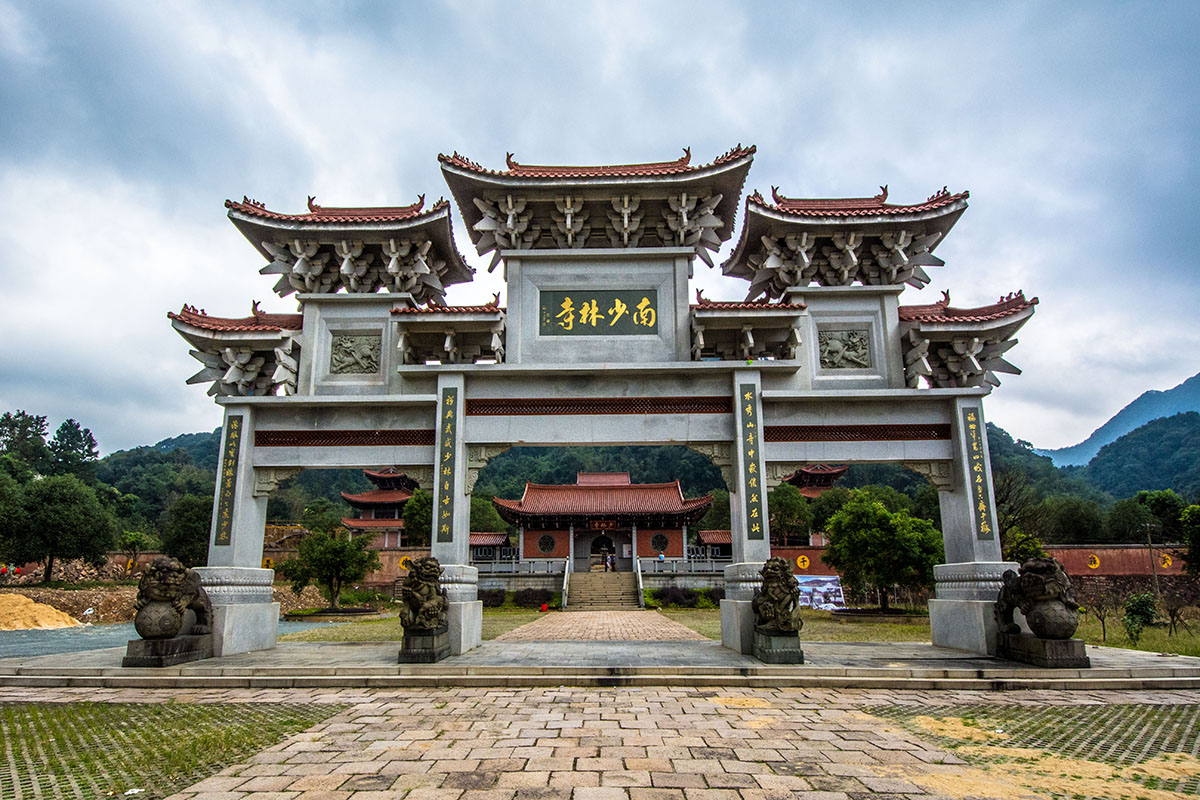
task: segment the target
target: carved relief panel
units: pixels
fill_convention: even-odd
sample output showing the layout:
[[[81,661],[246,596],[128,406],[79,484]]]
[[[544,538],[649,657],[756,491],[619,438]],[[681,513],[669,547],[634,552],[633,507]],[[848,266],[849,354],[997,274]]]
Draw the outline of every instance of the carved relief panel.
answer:
[[[871,357],[870,336],[867,330],[827,330],[819,330],[818,341],[820,367],[824,369],[866,369],[872,366]]]
[[[380,372],[380,363],[382,342],[380,334],[333,334],[332,339],[329,373],[334,375],[355,374],[374,374]]]

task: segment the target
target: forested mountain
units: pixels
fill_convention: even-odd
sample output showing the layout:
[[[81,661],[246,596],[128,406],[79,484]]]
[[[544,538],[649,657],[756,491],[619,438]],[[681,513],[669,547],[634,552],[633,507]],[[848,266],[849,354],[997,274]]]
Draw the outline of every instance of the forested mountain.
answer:
[[[1085,441],[1069,447],[1052,450],[1037,450],[1040,455],[1049,456],[1056,466],[1085,465],[1100,452],[1101,448],[1151,421],[1189,411],[1200,411],[1200,373],[1167,391],[1150,390],[1144,393],[1126,406],[1103,425],[1094,431]]]
[[[1090,483],[1117,498],[1127,497],[1143,490],[1172,489],[1190,502],[1196,500],[1200,492],[1200,413],[1192,411],[1152,421],[1106,445],[1078,474]]]
[[[187,451],[193,463],[200,468],[216,471],[220,450],[221,426],[210,433],[201,433],[183,434],[163,440],[153,445],[153,449],[166,453],[179,449]]]

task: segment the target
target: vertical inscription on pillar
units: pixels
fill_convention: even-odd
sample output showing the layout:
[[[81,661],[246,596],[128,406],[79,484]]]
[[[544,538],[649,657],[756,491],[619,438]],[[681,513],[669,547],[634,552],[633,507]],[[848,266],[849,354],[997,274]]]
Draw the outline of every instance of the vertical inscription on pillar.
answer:
[[[435,473],[438,483],[437,542],[453,542],[454,498],[457,427],[458,414],[457,403],[457,388],[444,388],[442,392],[439,407],[439,444],[438,465]]]
[[[760,425],[757,415],[757,387],[753,384],[741,384],[738,410],[740,441],[743,457],[744,478],[746,488],[745,501],[747,538],[753,540],[763,540],[763,522],[766,517],[766,505],[758,466],[761,447]]]
[[[963,409],[963,422],[967,447],[968,482],[972,498],[972,505],[977,531],[977,538],[981,540],[991,540],[995,536],[992,510],[988,498],[982,431],[979,413],[974,409]]]
[[[238,462],[242,429],[243,416],[230,416],[226,422],[225,444],[222,456],[220,483],[220,492],[217,511],[217,527],[214,544],[218,546],[226,546],[231,543],[232,531],[232,513],[236,497]]]

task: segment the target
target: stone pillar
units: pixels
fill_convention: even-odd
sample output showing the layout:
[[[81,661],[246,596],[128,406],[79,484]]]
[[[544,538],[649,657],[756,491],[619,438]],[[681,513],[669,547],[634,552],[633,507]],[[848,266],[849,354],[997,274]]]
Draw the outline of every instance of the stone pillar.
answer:
[[[568,529],[568,557],[567,572],[575,572],[575,535],[574,524],[570,522]]]
[[[207,566],[197,570],[213,605],[213,654],[220,656],[275,647],[280,606],[273,601],[272,589],[274,570],[261,568],[268,496],[274,486],[267,475],[258,476],[253,466],[255,412],[251,406],[232,403],[225,408],[220,457],[218,468]],[[260,486],[260,477],[268,479]]]
[[[754,621],[751,605],[754,587],[759,583],[762,564],[770,557],[769,532],[767,513],[762,430],[763,416],[760,373],[755,369],[735,370],[732,377],[734,404],[733,426],[736,438],[733,448],[733,480],[729,483],[732,548],[733,563],[725,568],[726,598],[721,601],[722,644],[743,654],[751,653]]]
[[[638,549],[637,528],[636,524],[631,524],[631,550],[633,559],[638,558]]]
[[[952,462],[934,481],[939,493],[946,563],[935,566],[935,598],[929,601],[932,644],[994,655],[997,645],[994,605],[1001,585],[1001,574],[1008,569],[1017,569],[1017,564],[1003,561],[996,521],[989,455],[981,398],[955,398],[952,409],[952,439],[954,454]]]
[[[433,490],[434,507],[431,553],[443,567],[442,584],[447,591],[448,605],[448,620],[451,654],[458,655],[479,645],[481,641],[482,619],[482,604],[477,598],[478,570],[469,563],[469,530],[470,496],[467,490],[467,460],[465,440],[465,381],[462,373],[442,373],[438,378],[435,429],[438,435],[437,458],[434,471]]]

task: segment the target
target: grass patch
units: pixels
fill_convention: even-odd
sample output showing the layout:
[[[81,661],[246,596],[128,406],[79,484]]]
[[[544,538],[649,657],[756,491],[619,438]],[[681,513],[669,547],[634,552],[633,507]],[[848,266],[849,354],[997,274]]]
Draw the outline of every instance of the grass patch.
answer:
[[[81,798],[120,796],[133,789],[143,790],[132,796],[149,800],[165,797],[248,757],[339,712],[345,706],[309,704],[108,704],[104,703],[34,704],[0,704],[0,737],[8,756],[0,765],[0,797]]]
[[[1024,706],[1012,705],[878,706],[861,710],[894,721],[913,732],[933,740],[975,766],[1029,788],[1046,791],[1056,796],[1114,798],[1148,797],[1147,790],[1175,792],[1172,797],[1198,794],[1200,783],[1200,705],[1119,705]]]
[[[306,630],[280,636],[279,641],[310,642],[400,642],[403,637],[403,628],[397,615],[380,619],[351,622]],[[482,639],[489,640],[538,618],[542,613],[532,609],[485,609],[483,613]]]
[[[800,633],[800,641],[825,642],[930,642],[930,629],[927,617],[916,617],[912,623],[839,622],[833,619],[831,612],[806,610],[802,612],[804,626]],[[713,640],[720,640],[720,610],[692,609],[664,609],[658,612]]]
[[[1188,625],[1192,632],[1181,630],[1172,636],[1168,636],[1166,624],[1149,626],[1142,630],[1138,643],[1134,645],[1129,639],[1120,621],[1119,614],[1106,620],[1107,638],[1103,640],[1100,622],[1094,616],[1085,613],[1080,616],[1080,625],[1075,636],[1084,640],[1087,644],[1191,656],[1200,656],[1200,621],[1188,619]]]

